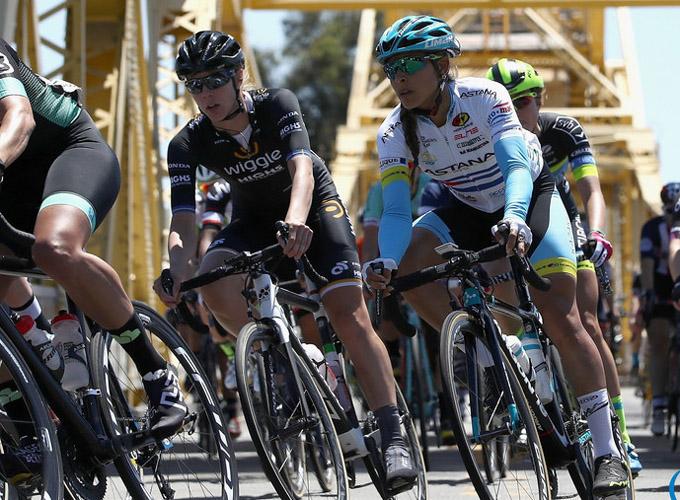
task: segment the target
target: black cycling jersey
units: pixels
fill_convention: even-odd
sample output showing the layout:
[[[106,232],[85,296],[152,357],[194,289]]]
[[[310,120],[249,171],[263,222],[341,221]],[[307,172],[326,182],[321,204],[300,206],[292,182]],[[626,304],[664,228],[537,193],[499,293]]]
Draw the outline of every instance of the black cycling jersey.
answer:
[[[267,220],[284,217],[289,205],[292,182],[287,165],[288,159],[299,154],[306,154],[312,157],[315,184],[312,205],[312,211],[318,207],[322,201],[337,196],[330,173],[321,159],[311,151],[308,136],[297,99],[291,91],[284,89],[261,89],[248,92],[252,100],[248,109],[252,130],[247,150],[229,134],[216,129],[204,114],[192,119],[171,141],[168,151],[168,168],[171,184],[171,201],[173,213],[195,210],[194,190],[196,168],[201,165],[215,172],[230,183],[233,203],[233,219],[244,213]]]
[[[672,216],[671,223],[671,237],[674,238],[680,239],[680,194],[675,200],[673,206]]]
[[[570,164],[577,180],[583,176],[596,174],[596,168],[589,141],[581,124],[574,118],[568,116],[550,112],[539,113],[538,123],[541,131],[537,138],[541,144],[544,162],[549,166],[555,178],[556,186],[572,223],[572,228],[577,251],[586,243],[587,238],[575,199],[572,193],[570,184],[566,177],[567,168]]]
[[[31,233],[42,202],[74,205],[83,210],[90,220],[93,230],[99,226],[115,201],[120,188],[120,168],[116,157],[87,113],[79,104],[78,88],[66,82],[51,82],[36,74],[19,58],[15,50],[4,40],[0,38],[0,99],[12,96],[27,98],[32,109],[35,125],[23,153],[5,170],[0,197],[0,210],[14,226]],[[26,255],[29,251],[8,241],[2,241],[17,253]]]
[[[289,206],[292,181],[287,164],[289,159],[299,154],[309,155],[313,163],[314,187],[312,203],[306,223],[315,232],[307,254],[314,267],[332,283],[321,292],[349,284],[361,287],[361,276],[354,231],[346,210],[339,198],[329,172],[322,160],[310,150],[309,139],[296,96],[287,89],[262,89],[248,92],[246,103],[252,129],[247,149],[233,137],[216,129],[208,118],[202,115],[190,121],[171,142],[168,151],[169,172],[171,183],[171,200],[173,213],[195,210],[194,197],[195,172],[199,164],[215,172],[229,182],[233,207],[232,220],[216,237],[208,250],[225,249],[232,251],[255,250],[276,242],[274,222],[285,218]],[[290,279],[294,276],[295,264],[291,259],[285,259],[278,265],[269,266],[282,277]]]
[[[671,277],[668,264],[669,248],[669,229],[665,216],[658,216],[645,223],[642,228],[640,244],[640,255],[641,259],[650,258],[654,260],[654,291],[658,300],[667,301],[670,299],[673,286],[673,281]]]

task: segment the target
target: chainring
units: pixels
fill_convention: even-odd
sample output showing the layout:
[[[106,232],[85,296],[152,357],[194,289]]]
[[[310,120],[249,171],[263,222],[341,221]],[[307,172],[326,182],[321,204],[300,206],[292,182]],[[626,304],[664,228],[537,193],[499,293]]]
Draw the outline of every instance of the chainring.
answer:
[[[90,454],[78,448],[73,438],[69,436],[59,428],[58,432],[63,462],[64,485],[68,495],[74,500],[103,500],[106,494],[107,486],[107,477],[103,465],[95,463]]]

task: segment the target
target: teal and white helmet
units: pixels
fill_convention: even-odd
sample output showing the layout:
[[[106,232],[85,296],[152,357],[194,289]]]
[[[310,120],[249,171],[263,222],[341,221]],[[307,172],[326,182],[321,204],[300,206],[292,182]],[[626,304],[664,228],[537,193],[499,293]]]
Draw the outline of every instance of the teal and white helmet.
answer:
[[[447,52],[450,57],[456,57],[461,54],[460,44],[449,25],[441,19],[425,15],[418,16],[407,16],[397,21],[384,31],[376,48],[376,59],[381,64],[391,57],[400,54],[416,52],[432,53]]]

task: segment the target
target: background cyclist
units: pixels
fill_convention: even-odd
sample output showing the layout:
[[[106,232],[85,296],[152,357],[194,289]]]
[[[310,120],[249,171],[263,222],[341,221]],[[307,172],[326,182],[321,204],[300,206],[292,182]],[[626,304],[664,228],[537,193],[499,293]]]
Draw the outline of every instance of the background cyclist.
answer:
[[[676,324],[675,311],[671,299],[673,283],[669,269],[669,241],[674,202],[680,192],[680,183],[674,182],[665,185],[660,194],[664,214],[653,218],[644,224],[641,233],[640,247],[642,296],[641,307],[644,312],[648,342],[649,363],[647,364],[652,396],[652,413],[651,432],[658,437],[664,433],[667,410],[666,383],[668,371],[668,357],[671,335]]]
[[[585,251],[589,258],[577,261],[577,282],[576,299],[581,322],[596,345],[605,370],[608,392],[618,417],[623,438],[627,445],[631,470],[635,475],[641,470],[642,466],[626,429],[625,417],[616,362],[601,330],[598,318],[599,283],[595,271],[595,266],[602,266],[611,257],[613,250],[603,230],[606,218],[606,208],[599,181],[598,171],[588,138],[581,124],[574,117],[552,112],[539,112],[545,100],[544,81],[532,65],[519,60],[502,58],[487,71],[486,77],[501,84],[508,90],[518,117],[523,127],[536,135],[540,142],[544,161],[549,167],[554,177],[556,186],[570,218],[577,257]],[[581,220],[578,208],[566,176],[568,168],[572,170],[578,191],[586,209],[587,223]]]

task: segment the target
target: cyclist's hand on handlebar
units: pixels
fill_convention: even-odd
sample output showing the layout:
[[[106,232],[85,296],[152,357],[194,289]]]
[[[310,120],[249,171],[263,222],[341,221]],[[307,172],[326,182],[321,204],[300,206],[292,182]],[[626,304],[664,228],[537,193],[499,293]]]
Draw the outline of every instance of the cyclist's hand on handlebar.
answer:
[[[389,290],[387,286],[391,280],[392,272],[397,269],[397,264],[393,259],[387,258],[377,258],[364,264],[362,268],[362,276],[366,284],[371,288],[375,290],[384,290],[389,293]],[[373,268],[380,268],[382,269],[381,273],[376,272]]]
[[[280,233],[277,233],[277,238],[283,249],[283,253],[287,256],[298,260],[308,249],[312,241],[313,233],[312,229],[302,222],[288,221],[287,219],[286,223],[288,228],[287,230],[288,234],[285,240]]]
[[[491,232],[498,242],[506,244],[506,253],[511,256],[517,250],[517,255],[521,257],[525,256],[532,243],[532,233],[525,221],[513,218],[507,218],[502,220],[497,224],[491,228]]]
[[[153,288],[161,300],[167,307],[172,308],[177,306],[181,299],[179,291],[181,283],[181,278],[176,276],[168,269],[164,269],[159,277],[154,281]]]
[[[584,251],[585,254],[595,267],[600,267],[610,258],[613,252],[613,248],[611,244],[603,233],[597,230],[591,230],[588,236]]]

